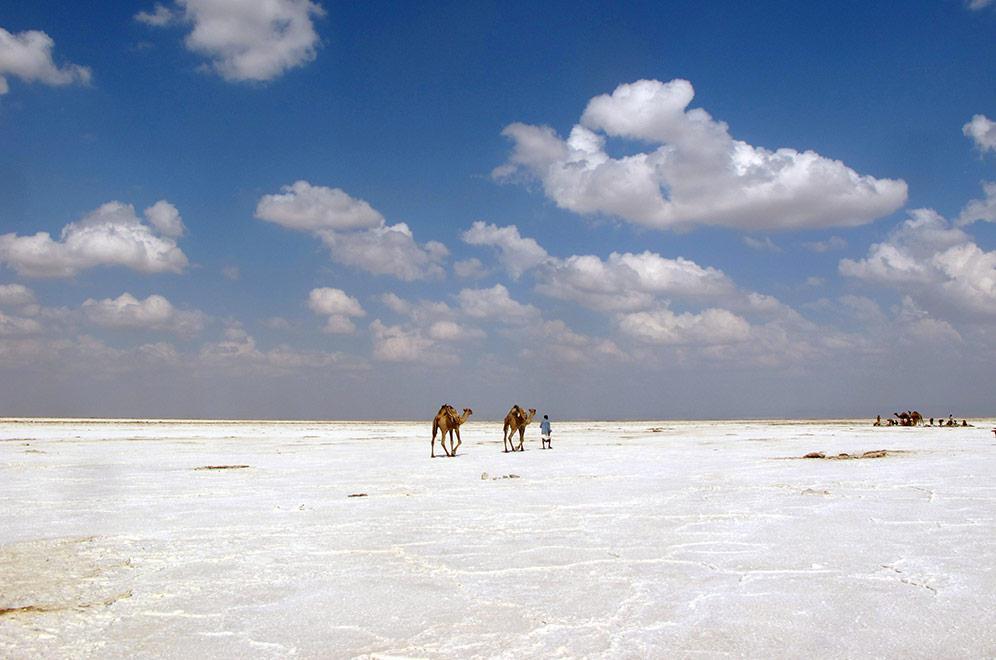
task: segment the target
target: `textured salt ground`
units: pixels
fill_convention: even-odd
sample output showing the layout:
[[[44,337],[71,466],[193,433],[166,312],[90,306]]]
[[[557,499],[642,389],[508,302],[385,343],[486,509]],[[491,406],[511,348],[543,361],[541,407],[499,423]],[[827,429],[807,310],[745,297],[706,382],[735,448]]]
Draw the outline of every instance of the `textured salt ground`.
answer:
[[[500,424],[469,422],[459,457],[428,459],[428,423],[0,423],[0,657],[173,657],[526,656],[979,657],[996,655],[996,449],[991,420],[971,429],[875,429],[864,423],[692,422],[556,423],[553,451],[541,451],[531,426],[524,454],[501,454]],[[789,460],[813,451],[858,454],[880,448],[891,454],[870,460]],[[249,468],[201,470],[195,468],[245,465]]]

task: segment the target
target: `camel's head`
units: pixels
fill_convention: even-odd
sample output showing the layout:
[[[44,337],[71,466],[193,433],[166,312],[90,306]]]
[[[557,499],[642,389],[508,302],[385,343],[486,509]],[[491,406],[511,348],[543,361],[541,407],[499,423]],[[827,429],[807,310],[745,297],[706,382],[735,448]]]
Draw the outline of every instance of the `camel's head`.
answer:
[[[463,410],[464,414],[468,415],[468,416],[473,414],[473,410],[469,408],[466,408]]]
[[[529,411],[530,415],[533,416],[537,413],[536,409],[532,408],[530,408]]]

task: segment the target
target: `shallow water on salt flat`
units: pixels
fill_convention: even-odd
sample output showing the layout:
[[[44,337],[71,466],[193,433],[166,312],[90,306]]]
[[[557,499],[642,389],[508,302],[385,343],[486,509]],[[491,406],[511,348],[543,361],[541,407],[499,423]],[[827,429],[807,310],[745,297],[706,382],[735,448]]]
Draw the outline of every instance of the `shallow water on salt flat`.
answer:
[[[500,422],[467,422],[458,457],[429,459],[428,422],[198,422],[0,421],[0,657],[374,656],[466,657],[581,656],[848,656],[975,657],[996,655],[996,442],[989,419],[972,428],[873,428],[866,422],[557,422],[553,451],[538,451],[538,429],[529,426],[525,454],[502,454]],[[859,453],[880,448],[895,452],[884,458],[853,460],[798,459],[810,451]],[[208,465],[249,465],[241,470],[195,470]]]

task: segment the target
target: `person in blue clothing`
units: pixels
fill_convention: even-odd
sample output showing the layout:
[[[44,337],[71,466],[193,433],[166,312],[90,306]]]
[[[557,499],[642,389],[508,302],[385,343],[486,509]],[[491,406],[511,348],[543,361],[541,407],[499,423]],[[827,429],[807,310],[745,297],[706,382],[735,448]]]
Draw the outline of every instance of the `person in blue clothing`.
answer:
[[[540,425],[541,433],[541,443],[542,441],[541,449],[552,449],[551,438],[551,426],[548,415],[544,415],[543,420]]]

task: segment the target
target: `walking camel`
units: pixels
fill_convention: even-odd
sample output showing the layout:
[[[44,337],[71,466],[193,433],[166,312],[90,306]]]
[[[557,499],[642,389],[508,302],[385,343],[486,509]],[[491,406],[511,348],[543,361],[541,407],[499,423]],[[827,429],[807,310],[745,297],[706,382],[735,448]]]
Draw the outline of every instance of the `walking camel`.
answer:
[[[448,404],[444,404],[434,418],[432,424],[432,434],[431,457],[435,457],[434,450],[437,431],[441,431],[440,444],[445,454],[451,457],[456,455],[456,451],[462,443],[459,427],[474,413],[471,408],[465,408],[462,416],[458,416],[456,410]],[[450,438],[450,451],[446,447],[446,437],[448,431]],[[456,434],[457,442],[454,447],[453,438],[454,431]]]
[[[536,413],[536,409],[530,408],[527,415],[519,405],[515,404],[504,418],[503,432],[504,452],[508,453],[510,445],[512,451],[524,451],[523,447],[525,428],[533,419]],[[519,443],[517,449],[513,439],[513,435],[517,430],[519,434]]]

